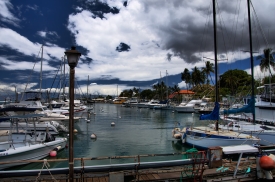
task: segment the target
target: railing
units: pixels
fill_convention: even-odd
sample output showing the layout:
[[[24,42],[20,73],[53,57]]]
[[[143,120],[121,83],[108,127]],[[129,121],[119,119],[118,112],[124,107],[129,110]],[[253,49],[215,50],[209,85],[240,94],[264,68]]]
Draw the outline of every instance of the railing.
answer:
[[[206,158],[205,151],[195,151],[191,152],[183,152],[177,153],[157,154],[136,155],[126,156],[112,156],[84,158],[74,158],[74,161],[80,161],[82,165],[78,167],[74,167],[74,172],[78,174],[102,172],[106,172],[123,171],[125,176],[128,175],[139,175],[143,173],[147,174],[146,170],[152,173],[162,173],[181,172],[181,178],[202,178],[205,163],[208,162]],[[36,176],[38,173],[43,175],[54,174],[68,174],[69,170],[67,166],[66,168],[54,168],[48,169],[32,170],[0,171],[0,178],[14,177],[19,176]],[[182,158],[177,160],[156,161],[152,162],[141,162],[141,158],[152,157],[168,157],[170,156],[182,156]],[[33,160],[24,160],[24,162],[31,163],[44,163],[44,167],[46,163],[55,162],[60,162],[69,161],[66,157],[65,159],[55,159]],[[89,166],[85,165],[86,160],[110,160],[110,164],[106,165],[95,165]],[[120,159],[130,159],[130,158],[134,159],[134,163],[111,164],[111,160]],[[18,160],[16,161],[12,161],[0,162],[0,165],[11,163],[22,163],[22,160]]]

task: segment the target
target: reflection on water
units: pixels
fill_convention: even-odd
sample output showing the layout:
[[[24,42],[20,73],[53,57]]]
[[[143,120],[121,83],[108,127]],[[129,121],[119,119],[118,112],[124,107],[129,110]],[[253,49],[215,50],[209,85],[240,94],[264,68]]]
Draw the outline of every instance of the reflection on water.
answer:
[[[77,114],[83,118],[74,123],[74,128],[78,131],[74,136],[74,158],[87,158],[119,156],[132,156],[152,154],[167,154],[183,152],[191,148],[182,144],[172,138],[172,130],[175,126],[175,123],[179,123],[179,127],[190,126],[198,122],[198,115],[193,115],[190,113],[174,113],[170,110],[155,110],[155,111],[148,109],[126,108],[119,105],[111,104],[96,104],[94,114],[82,113]],[[88,160],[83,161],[85,165],[97,165],[102,164],[134,162],[137,158],[132,158],[128,159]],[[147,157],[141,158],[141,161],[154,161],[174,159],[180,159],[183,157],[175,155],[176,156],[164,157]],[[41,169],[42,164],[36,163],[15,167],[10,169]],[[63,150],[58,152],[56,159],[68,158],[70,149],[66,148]],[[68,162],[50,162],[50,168],[68,167]],[[97,139],[91,139],[91,134],[94,133],[97,135]],[[81,166],[80,161],[75,161],[74,166]],[[111,126],[111,122],[115,122],[115,126]],[[68,121],[63,124],[69,125]],[[49,160],[54,158],[48,157]],[[63,134],[63,136],[67,136],[67,134]]]

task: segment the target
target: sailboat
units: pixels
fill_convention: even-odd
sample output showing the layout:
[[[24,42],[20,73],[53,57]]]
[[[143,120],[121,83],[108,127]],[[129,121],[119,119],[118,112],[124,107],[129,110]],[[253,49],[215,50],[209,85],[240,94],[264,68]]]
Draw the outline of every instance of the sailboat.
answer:
[[[274,117],[273,119],[275,106],[274,101],[272,98],[272,87],[274,87],[274,84],[267,84],[261,87],[265,89],[263,94],[257,98],[258,102],[255,103],[254,84],[254,72],[253,68],[254,66],[254,62],[252,48],[251,28],[250,17],[250,3],[248,6],[249,25],[250,45],[251,71],[252,83],[252,93],[250,101],[247,105],[239,109],[224,110],[224,119],[226,120],[230,119],[231,123],[230,121],[228,128],[232,130],[236,130],[236,128],[240,128],[238,130],[246,133],[250,133],[255,136],[256,136],[262,140],[258,143],[261,145],[275,145],[275,136]],[[234,114],[238,113],[242,113],[243,115],[239,115],[238,117],[229,117],[226,115]],[[268,55],[270,60],[272,55]],[[243,121],[239,122],[236,118]],[[260,124],[256,124],[257,121]],[[250,113],[248,114],[243,114],[245,113]]]
[[[212,120],[216,121],[214,129],[208,126],[202,126],[187,128],[185,128],[181,131],[174,129],[173,132],[174,136],[178,136],[179,133],[181,133],[181,138],[182,142],[200,148],[207,148],[215,146],[223,146],[238,145],[247,144],[251,145],[256,144],[261,140],[251,135],[245,134],[239,132],[235,132],[230,130],[223,130],[219,129],[219,123],[220,115],[219,111],[220,109],[218,89],[218,77],[217,72],[218,74],[217,63],[217,50],[216,27],[216,4],[215,0],[213,0],[213,14],[214,36],[214,42],[215,64],[215,81],[216,97],[215,106],[213,110],[210,114],[202,115],[200,116],[200,120]]]

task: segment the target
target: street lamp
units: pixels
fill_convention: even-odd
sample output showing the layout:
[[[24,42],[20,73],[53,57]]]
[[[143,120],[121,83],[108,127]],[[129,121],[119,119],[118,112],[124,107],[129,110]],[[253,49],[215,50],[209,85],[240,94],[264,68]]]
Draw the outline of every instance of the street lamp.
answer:
[[[74,180],[74,164],[73,145],[73,141],[74,121],[74,85],[75,69],[74,69],[77,65],[79,59],[81,55],[81,53],[77,51],[75,47],[73,46],[72,45],[71,49],[64,52],[67,57],[68,63],[68,64],[70,67],[70,77],[69,96],[70,97],[69,104],[69,182],[73,182]]]

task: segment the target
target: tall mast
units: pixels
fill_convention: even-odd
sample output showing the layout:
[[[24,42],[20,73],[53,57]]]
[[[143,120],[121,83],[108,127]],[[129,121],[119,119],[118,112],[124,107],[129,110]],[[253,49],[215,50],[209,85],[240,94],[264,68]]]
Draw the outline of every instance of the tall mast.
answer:
[[[88,74],[88,78],[87,89],[87,102],[88,100],[88,92],[89,80],[89,76]]]
[[[251,73],[252,81],[251,79],[252,89],[252,98],[250,98],[254,100],[255,99],[254,96],[255,96],[254,89],[254,62],[253,58],[252,45],[251,25],[250,9],[250,0],[247,0],[248,12],[248,17],[249,29],[249,33],[250,49],[250,55],[251,69]],[[253,110],[252,114],[253,118],[253,123],[255,120],[255,107],[252,108]]]
[[[40,76],[40,100],[42,97],[41,91],[42,87],[42,72],[43,58],[43,46],[42,44],[42,48],[41,59],[41,63]]]
[[[167,87],[166,92],[166,98],[168,102],[168,80],[167,76],[168,78],[168,73],[166,69],[166,89]]]
[[[214,57],[215,65],[215,83],[216,99],[215,97],[216,102],[219,102],[219,96],[217,82],[218,84],[218,70],[217,66],[218,68],[217,59],[217,43],[216,28],[216,4],[215,0],[213,0],[213,18],[214,34],[214,49],[215,59]]]
[[[64,54],[63,61],[63,67],[64,65],[63,70],[63,100],[65,100],[65,80],[66,82],[65,73],[65,64],[66,58]]]
[[[218,68],[217,59],[217,44],[216,27],[216,4],[215,0],[213,0],[213,18],[214,34],[214,51],[215,59],[214,57],[215,63],[215,89],[216,93],[215,98],[217,104],[219,102],[219,98],[218,85],[217,86],[218,82],[218,70],[217,66]],[[216,131],[218,131],[218,118],[215,124]]]
[[[61,91],[63,90],[62,85],[62,78],[63,74],[62,76],[63,72],[62,65],[63,67],[63,61],[64,57],[61,57],[60,68],[60,79],[59,86],[60,84],[60,89],[59,94],[60,92],[59,97],[59,101],[61,101],[62,97]]]

